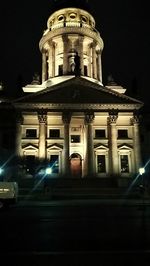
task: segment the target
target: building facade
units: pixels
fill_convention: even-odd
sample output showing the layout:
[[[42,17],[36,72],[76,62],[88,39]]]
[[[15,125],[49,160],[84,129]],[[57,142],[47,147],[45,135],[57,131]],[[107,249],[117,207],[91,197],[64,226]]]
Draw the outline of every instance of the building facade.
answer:
[[[109,178],[130,179],[137,174],[142,164],[140,143],[139,120],[138,113],[143,103],[126,95],[126,89],[121,86],[116,84],[110,76],[107,86],[103,86],[101,57],[104,46],[103,40],[95,26],[95,20],[89,11],[75,6],[75,7],[70,6],[61,8],[53,12],[47,20],[47,27],[39,43],[39,47],[42,55],[42,66],[41,83],[39,77],[35,76],[32,83],[23,87],[24,96],[13,101],[13,105],[16,111],[16,146],[15,153],[22,163],[22,175],[26,176],[28,174],[34,176],[48,166],[50,170],[49,174],[53,177],[67,177],[84,178],[88,177],[105,178]]]

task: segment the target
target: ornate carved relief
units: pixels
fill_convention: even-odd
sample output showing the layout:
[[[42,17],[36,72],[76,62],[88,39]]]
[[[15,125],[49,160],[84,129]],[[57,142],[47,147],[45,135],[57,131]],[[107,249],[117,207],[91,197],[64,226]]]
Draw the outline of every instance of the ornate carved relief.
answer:
[[[133,117],[131,119],[131,125],[138,124],[140,123],[140,118],[139,114],[137,110],[135,110],[133,114]]]
[[[116,123],[118,116],[118,110],[111,110],[109,113],[108,122],[109,124]]]
[[[47,121],[47,111],[42,108],[39,112],[38,110],[38,118],[40,123],[46,123]]]
[[[62,120],[64,124],[69,124],[71,120],[71,113],[66,111],[67,112],[63,112],[62,116]]]
[[[94,117],[94,112],[86,112],[85,115],[85,122],[86,124],[90,124],[93,123],[94,119],[95,115]]]

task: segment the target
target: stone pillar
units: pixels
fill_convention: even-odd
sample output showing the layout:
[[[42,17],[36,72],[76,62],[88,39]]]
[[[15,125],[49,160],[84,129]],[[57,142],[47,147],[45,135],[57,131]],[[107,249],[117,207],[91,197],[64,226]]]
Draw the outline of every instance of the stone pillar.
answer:
[[[101,83],[102,81],[102,69],[101,56],[101,50],[98,54],[98,58],[97,67],[98,79]]]
[[[67,37],[68,36],[64,36],[62,37],[63,41],[63,48],[64,46],[63,51],[63,75],[67,75],[68,73],[68,45],[69,41]]]
[[[88,76],[91,77],[92,77],[91,71],[92,73],[92,68],[91,55],[91,44],[89,44],[88,47]]]
[[[109,114],[108,122],[110,127],[109,141],[110,145],[110,160],[111,168],[110,173],[115,176],[117,176],[119,173],[119,160],[118,156],[117,139],[117,134],[116,123],[118,116],[118,112],[114,110],[115,111],[111,111]]]
[[[44,49],[42,52],[42,84],[47,78],[47,63],[46,52]]]
[[[93,71],[93,78],[96,79],[97,79],[97,71],[96,56],[96,44],[95,41],[92,45],[92,60],[93,66],[92,64],[93,69],[92,73]]]
[[[93,126],[94,116],[94,112],[87,112],[85,115],[85,123],[87,131],[87,137],[86,135],[87,141],[87,148],[86,146],[87,153],[86,155],[87,159],[87,163],[86,161],[87,167],[87,174],[90,178],[91,177],[94,175],[94,154],[93,137]]]
[[[139,121],[139,116],[136,114],[135,113],[132,119],[131,117],[131,122],[133,126],[133,143],[134,151],[135,165],[136,173],[140,172],[139,171],[139,169],[142,165],[141,152],[140,142],[139,125],[140,124]]]
[[[84,66],[83,51],[83,42],[84,38],[85,37],[81,36],[79,38],[79,49],[80,63],[80,69],[81,67],[80,71],[81,75],[84,75]]]
[[[47,115],[45,111],[43,110],[42,110],[38,113],[39,125],[39,158],[41,161],[45,159],[46,155],[46,127]]]
[[[70,152],[69,146],[70,148],[69,132],[69,127],[71,118],[71,114],[66,112],[65,111],[62,115],[62,119],[64,124],[64,164],[63,171],[64,175],[68,176],[70,173],[70,164],[69,160]]]
[[[54,77],[55,75],[55,48],[54,44],[55,46],[54,42],[50,41],[49,43],[49,47],[48,62],[48,78]]]
[[[23,117],[21,113],[17,113],[16,120],[16,145],[15,152],[17,157],[21,157],[22,153],[21,141],[22,137],[22,131]]]

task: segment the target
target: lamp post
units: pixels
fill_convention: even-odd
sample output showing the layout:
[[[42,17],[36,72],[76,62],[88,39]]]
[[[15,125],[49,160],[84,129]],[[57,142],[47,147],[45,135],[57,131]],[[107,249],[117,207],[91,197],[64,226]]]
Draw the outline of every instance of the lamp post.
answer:
[[[0,181],[4,181],[4,179],[3,172],[4,172],[3,168],[0,167]]]
[[[141,177],[141,181],[142,181],[140,185],[140,190],[142,195],[143,203],[144,205],[144,201],[145,187],[145,180],[144,179],[145,169],[146,168],[142,167],[140,168],[139,169],[139,174]]]

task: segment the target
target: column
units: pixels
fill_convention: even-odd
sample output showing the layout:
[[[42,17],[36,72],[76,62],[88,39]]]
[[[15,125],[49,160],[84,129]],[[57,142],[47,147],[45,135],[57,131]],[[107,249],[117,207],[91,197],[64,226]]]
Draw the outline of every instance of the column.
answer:
[[[87,157],[87,174],[90,178],[91,177],[94,175],[94,154],[93,137],[93,126],[94,116],[94,112],[89,112],[85,114],[85,123],[87,131],[87,136],[86,134],[87,142],[86,140],[87,145],[87,149],[86,147],[87,153],[86,152]]]
[[[79,38],[79,50],[80,62],[81,70],[80,71],[81,75],[84,75],[84,66],[83,51],[83,42],[84,38],[85,37],[81,36]]]
[[[110,130],[109,140],[110,146],[110,156],[111,170],[111,174],[114,175],[118,175],[119,173],[119,165],[118,156],[117,139],[117,134],[116,123],[118,116],[117,111],[114,110],[109,113],[108,124],[109,122]]]
[[[133,126],[133,141],[134,153],[135,163],[135,167],[137,174],[139,171],[139,169],[142,165],[141,152],[140,141],[139,126],[140,122],[139,124],[139,116],[136,114],[135,113],[132,119],[131,117],[131,122]]]
[[[92,67],[91,56],[91,44],[89,44],[88,47],[88,76],[91,77],[92,77],[91,71],[92,73],[92,69],[91,65]]]
[[[69,41],[67,37],[68,36],[64,36],[62,37],[63,41],[63,48],[64,46],[63,50],[64,48],[63,55],[63,75],[67,75],[68,73],[68,51]]]
[[[69,132],[70,121],[71,119],[71,114],[66,112],[64,112],[63,111],[62,118],[64,125],[64,164],[63,171],[64,175],[68,176],[70,172],[70,164],[69,160],[70,152],[69,146],[70,148]]]
[[[45,111],[43,110],[42,110],[38,113],[39,125],[39,158],[40,160],[44,160],[46,155],[46,129],[47,115]]]
[[[93,78],[97,79],[97,71],[96,56],[96,44],[95,41],[92,45],[92,60],[93,66],[92,64],[93,72],[92,70],[93,74]]]
[[[48,78],[54,77],[55,73],[55,47],[53,42],[51,40],[49,43],[49,47],[48,62]]]
[[[45,60],[47,60],[46,56],[46,52],[44,49],[42,52],[42,84],[47,78],[47,61]]]
[[[22,137],[22,131],[23,117],[21,113],[17,113],[16,120],[16,145],[15,152],[17,157],[21,157],[22,153],[21,141]]]
[[[101,51],[99,51],[98,56],[97,68],[98,78],[99,81],[102,82],[102,69],[101,56]]]

